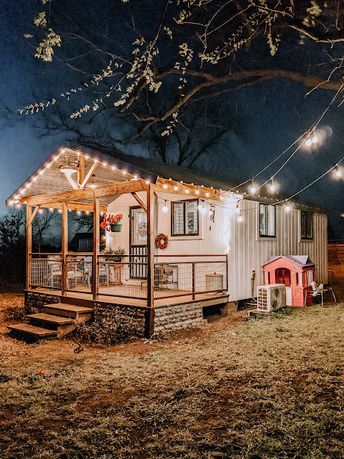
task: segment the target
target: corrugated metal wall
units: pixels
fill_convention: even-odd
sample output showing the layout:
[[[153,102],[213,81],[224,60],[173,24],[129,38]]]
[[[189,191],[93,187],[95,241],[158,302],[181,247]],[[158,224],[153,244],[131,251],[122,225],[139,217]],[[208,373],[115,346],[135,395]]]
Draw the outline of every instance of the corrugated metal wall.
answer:
[[[256,270],[255,286],[263,284],[262,266],[271,256],[286,255],[309,255],[316,267],[316,281],[326,283],[328,276],[327,251],[327,215],[323,213],[314,213],[313,228],[313,239],[309,241],[300,241],[300,210],[293,208],[288,214],[281,205],[276,207],[276,238],[258,238],[258,202],[243,200],[241,204],[242,214],[245,220],[239,224],[235,215],[231,215],[231,236],[229,261],[229,291],[231,300],[251,298],[251,281],[252,271]]]

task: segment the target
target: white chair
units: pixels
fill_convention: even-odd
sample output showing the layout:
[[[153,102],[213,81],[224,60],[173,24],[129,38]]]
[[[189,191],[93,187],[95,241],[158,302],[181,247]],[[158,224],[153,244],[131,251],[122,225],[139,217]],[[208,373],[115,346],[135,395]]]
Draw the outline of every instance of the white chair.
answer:
[[[327,286],[326,289],[323,284],[318,284],[314,281],[312,281],[311,284],[312,292],[312,296],[315,297],[320,296],[321,298],[321,304],[323,307],[323,299],[324,293],[328,293],[327,292],[331,293],[334,301],[336,304],[336,297],[334,293],[333,289],[331,286]]]

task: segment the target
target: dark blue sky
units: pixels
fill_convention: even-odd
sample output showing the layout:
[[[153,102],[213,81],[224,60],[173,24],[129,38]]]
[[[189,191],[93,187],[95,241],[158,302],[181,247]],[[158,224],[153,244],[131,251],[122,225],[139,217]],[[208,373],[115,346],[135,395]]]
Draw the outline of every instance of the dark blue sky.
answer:
[[[244,121],[244,135],[239,138],[229,138],[228,147],[223,148],[224,163],[227,169],[222,172],[234,181],[249,177],[254,174],[311,125],[319,116],[333,96],[333,92],[315,91],[305,99],[305,89],[301,86],[284,80],[265,84],[257,88],[248,89],[235,96],[237,109]],[[44,100],[49,91],[56,88],[55,65],[38,62],[33,56],[34,52],[22,35],[32,31],[33,8],[31,3],[23,0],[0,0],[1,11],[0,20],[0,102],[2,111],[4,104],[13,110],[30,102],[35,94]],[[10,128],[1,120],[0,157],[2,166],[0,170],[0,213],[5,210],[4,201],[17,185],[29,175],[59,142],[57,137],[40,139],[37,132],[28,120],[18,116]],[[328,114],[321,125],[329,125],[333,130],[333,136],[322,149],[315,154],[298,153],[278,178],[284,189],[292,193],[319,175],[343,155],[344,149],[342,134],[343,113],[341,108],[334,107]],[[341,219],[332,219],[342,210],[342,197],[343,183],[325,179],[305,193],[300,196],[301,200],[310,201],[329,210],[332,220],[341,226]]]

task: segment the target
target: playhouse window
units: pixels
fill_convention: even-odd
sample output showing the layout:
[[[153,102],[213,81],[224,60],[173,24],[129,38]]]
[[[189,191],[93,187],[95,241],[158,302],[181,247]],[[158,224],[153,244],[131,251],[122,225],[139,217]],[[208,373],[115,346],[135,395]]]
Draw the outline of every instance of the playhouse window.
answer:
[[[259,204],[259,237],[276,237],[276,207],[272,205]]]
[[[199,234],[199,222],[198,203],[198,199],[194,200],[188,200],[173,202],[171,203],[172,207],[171,218],[172,218],[171,227],[171,232],[172,236],[190,236]]]
[[[312,239],[313,237],[313,213],[305,211],[301,211],[300,215],[301,223],[301,239]]]

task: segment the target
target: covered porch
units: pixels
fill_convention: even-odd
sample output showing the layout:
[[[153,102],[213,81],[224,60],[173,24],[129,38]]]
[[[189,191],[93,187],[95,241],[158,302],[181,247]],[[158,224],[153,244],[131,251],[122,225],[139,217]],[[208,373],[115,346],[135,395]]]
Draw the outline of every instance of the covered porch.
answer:
[[[94,304],[98,302],[149,309],[198,302],[224,304],[228,298],[228,256],[219,244],[214,245],[209,238],[216,237],[205,224],[203,231],[198,208],[208,202],[215,203],[222,199],[221,190],[161,177],[144,169],[85,147],[79,149],[67,147],[54,152],[36,173],[31,176],[8,200],[9,205],[26,205],[26,290],[31,293],[55,295],[62,299],[79,300]],[[37,215],[44,211],[61,213],[61,250],[56,253],[38,253],[33,251],[32,236],[32,224]],[[85,213],[93,220],[93,250],[89,252],[74,252],[70,250],[69,217],[72,212]],[[118,207],[123,211],[123,229],[121,234],[102,233],[100,225],[103,214],[112,214]],[[156,237],[163,226],[170,243],[167,250],[157,244]],[[115,246],[119,240],[125,248],[120,255],[102,251],[100,247]],[[172,200],[177,202],[173,211],[176,229],[170,228],[170,221],[165,211],[169,202],[168,212],[172,212]],[[179,230],[180,218],[189,219],[184,225],[185,237],[173,233]],[[210,222],[215,220],[215,211],[210,208]]]

